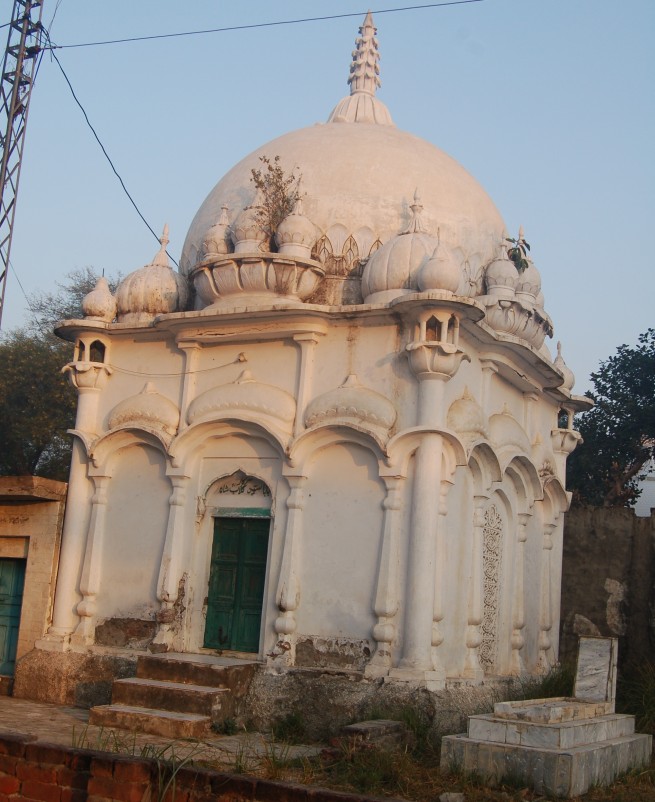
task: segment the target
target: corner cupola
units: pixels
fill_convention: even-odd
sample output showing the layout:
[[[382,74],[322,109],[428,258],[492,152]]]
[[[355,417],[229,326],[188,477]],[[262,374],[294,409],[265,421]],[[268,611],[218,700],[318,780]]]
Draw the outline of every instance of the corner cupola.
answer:
[[[165,225],[160,240],[160,248],[151,263],[133,272],[120,282],[116,292],[117,314],[117,321],[121,323],[140,324],[152,322],[156,316],[185,310],[188,297],[188,287],[186,279],[171,268],[166,250],[169,241],[168,234],[168,225]]]
[[[417,190],[410,208],[411,218],[408,227],[400,234],[392,238],[374,253],[365,266],[362,278],[362,293],[365,304],[387,303],[394,299],[406,294],[418,291],[418,275],[439,247],[439,239],[427,233],[422,217],[423,206]]]

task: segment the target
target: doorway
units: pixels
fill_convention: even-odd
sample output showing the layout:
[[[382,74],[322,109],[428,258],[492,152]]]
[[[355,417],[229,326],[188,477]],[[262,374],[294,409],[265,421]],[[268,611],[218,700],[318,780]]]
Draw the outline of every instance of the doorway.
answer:
[[[207,614],[203,644],[205,648],[255,653],[259,652],[259,645],[267,561],[270,517],[215,517],[207,603]]]
[[[24,585],[26,564],[26,559],[1,558],[0,563],[0,675],[13,676],[14,672]]]

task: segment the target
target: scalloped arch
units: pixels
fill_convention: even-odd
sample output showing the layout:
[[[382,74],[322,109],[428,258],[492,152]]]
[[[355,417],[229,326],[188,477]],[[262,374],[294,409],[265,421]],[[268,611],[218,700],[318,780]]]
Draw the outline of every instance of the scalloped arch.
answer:
[[[94,470],[107,470],[108,464],[112,456],[121,448],[134,445],[144,445],[152,447],[161,453],[167,460],[169,455],[167,442],[158,431],[145,429],[141,427],[127,425],[111,431],[102,436],[94,443],[89,452],[89,456],[93,463]]]
[[[474,479],[475,489],[484,492],[489,491],[493,484],[502,480],[502,470],[498,459],[493,449],[487,441],[479,441],[472,447],[469,458],[469,465]]]
[[[335,424],[326,423],[308,430],[298,437],[292,446],[289,455],[290,464],[297,470],[302,470],[309,459],[321,450],[335,444],[344,443],[352,443],[357,444],[372,452],[377,459],[386,463],[386,454],[383,446],[377,437],[370,431],[362,427],[356,427],[351,424]]]
[[[441,435],[444,439],[447,446],[444,450],[449,472],[453,473],[457,465],[467,465],[466,451],[463,444],[453,432],[441,429],[431,429],[424,427],[412,427],[391,438],[387,446],[389,457],[389,464],[398,468],[401,475],[406,476],[410,459],[412,455],[421,444],[422,436],[426,433],[433,433]]]
[[[543,487],[537,470],[533,463],[526,457],[521,455],[517,455],[505,466],[504,473],[507,474],[515,485],[519,484],[523,490],[530,506],[534,501],[543,499]]]
[[[237,418],[232,415],[193,424],[182,431],[172,442],[169,450],[173,464],[177,467],[184,463],[196,453],[201,445],[211,436],[221,437],[229,435],[239,435],[263,437],[279,454],[282,459],[286,456],[287,444],[276,431],[245,413],[241,418]]]
[[[545,518],[549,517],[553,523],[559,516],[563,512],[568,510],[570,502],[570,496],[565,490],[558,478],[553,476],[548,478],[543,484],[544,494],[543,498]]]

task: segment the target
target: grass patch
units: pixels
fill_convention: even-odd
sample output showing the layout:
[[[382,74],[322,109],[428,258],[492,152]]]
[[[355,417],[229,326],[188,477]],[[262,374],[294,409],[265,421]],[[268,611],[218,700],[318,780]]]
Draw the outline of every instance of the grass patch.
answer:
[[[631,714],[636,717],[636,731],[644,733],[649,733],[655,735],[655,662],[645,661],[641,663],[626,666],[620,674],[617,685],[617,711]]]
[[[291,744],[297,744],[306,742],[307,738],[307,730],[304,718],[301,712],[296,710],[291,712],[280,718],[274,721],[271,730],[273,735],[276,740],[285,742]]]
[[[520,682],[516,691],[510,695],[513,701],[559,697],[572,697],[574,688],[576,668],[573,663],[563,663],[551,669],[545,676],[538,678],[529,678]]]

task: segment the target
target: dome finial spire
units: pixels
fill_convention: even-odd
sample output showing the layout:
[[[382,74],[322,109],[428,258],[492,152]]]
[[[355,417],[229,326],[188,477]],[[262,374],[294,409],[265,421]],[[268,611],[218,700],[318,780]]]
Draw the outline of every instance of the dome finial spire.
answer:
[[[360,36],[355,40],[356,48],[353,52],[353,56],[348,80],[351,95],[361,92],[371,95],[375,95],[376,89],[382,85],[379,76],[379,56],[377,40],[375,36],[376,32],[371,11],[369,10],[362,25],[359,29]]]
[[[379,57],[377,40],[375,36],[376,30],[370,10],[359,29],[359,35],[356,39],[349,74],[350,93],[335,106],[327,121],[339,123],[346,122],[365,123],[381,125],[393,125],[390,113],[384,104],[375,95],[377,89],[381,84],[379,77]]]
[[[167,223],[165,223],[163,228],[162,235],[159,239],[160,244],[160,248],[153,260],[152,264],[167,266],[169,266],[168,256],[166,250],[169,241],[169,227]]]

